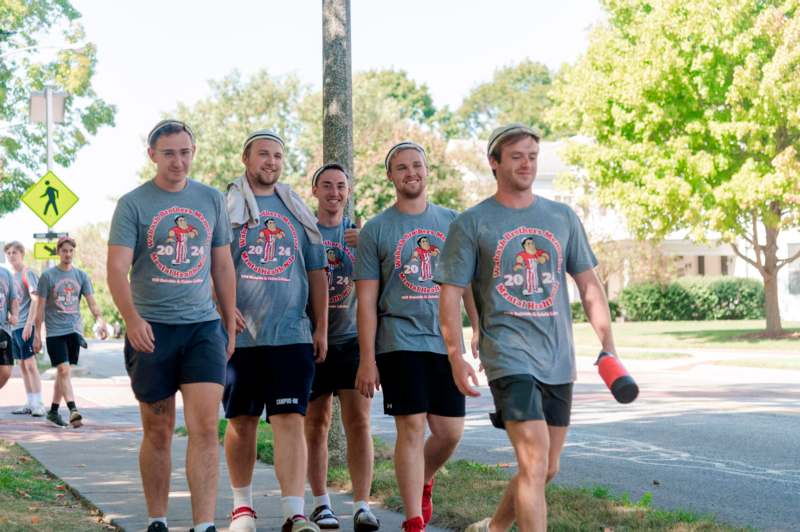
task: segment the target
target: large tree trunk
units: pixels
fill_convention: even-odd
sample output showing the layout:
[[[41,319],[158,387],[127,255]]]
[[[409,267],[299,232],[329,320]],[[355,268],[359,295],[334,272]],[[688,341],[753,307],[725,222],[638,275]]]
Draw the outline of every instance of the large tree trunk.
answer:
[[[350,0],[322,0],[323,22],[323,163],[336,162],[346,167],[348,175],[353,176],[352,91],[350,13]],[[333,416],[328,440],[329,450],[329,461],[331,465],[344,465],[346,461],[346,442],[341,419],[341,407],[338,398],[333,399]]]
[[[764,284],[765,296],[766,331],[769,336],[776,336],[782,333],[782,328],[780,314],[778,291],[778,271],[779,267],[778,250],[778,246],[777,242],[779,231],[776,229],[766,228],[766,243],[763,248],[764,256],[764,267],[762,272],[762,276]]]

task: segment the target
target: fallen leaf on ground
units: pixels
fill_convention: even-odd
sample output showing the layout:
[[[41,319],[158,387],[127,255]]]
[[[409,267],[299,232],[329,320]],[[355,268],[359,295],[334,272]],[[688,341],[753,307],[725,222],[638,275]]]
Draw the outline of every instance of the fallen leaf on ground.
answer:
[[[31,524],[35,525],[39,523],[40,519],[38,516],[31,516],[31,520],[30,518]]]

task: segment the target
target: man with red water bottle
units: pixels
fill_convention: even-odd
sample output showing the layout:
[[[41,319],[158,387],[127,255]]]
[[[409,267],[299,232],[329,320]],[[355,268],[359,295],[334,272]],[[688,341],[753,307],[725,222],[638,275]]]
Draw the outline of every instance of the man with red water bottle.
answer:
[[[604,352],[614,352],[610,313],[604,291],[593,269],[597,264],[580,221],[570,207],[534,194],[532,188],[537,168],[540,135],[526,125],[514,124],[495,129],[488,142],[488,160],[497,181],[497,193],[457,217],[453,222],[433,280],[442,286],[440,298],[440,321],[456,386],[466,396],[478,396],[476,371],[462,358],[460,346],[461,323],[459,302],[466,286],[471,285],[476,301],[480,302],[480,358],[487,375],[496,410],[491,419],[496,426],[506,429],[520,468],[510,483],[494,515],[466,528],[471,532],[508,530],[515,521],[522,532],[547,530],[545,486],[557,473],[570,419],[573,383],[576,371],[566,273],[575,279],[586,314],[599,338]]]

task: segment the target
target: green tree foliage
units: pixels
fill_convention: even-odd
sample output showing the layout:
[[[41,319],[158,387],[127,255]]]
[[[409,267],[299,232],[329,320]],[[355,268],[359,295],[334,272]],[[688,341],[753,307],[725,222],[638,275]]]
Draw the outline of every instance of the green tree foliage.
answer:
[[[92,88],[91,81],[95,71],[96,49],[93,44],[84,44],[85,34],[79,21],[80,15],[67,0],[0,0],[0,216],[17,208],[21,194],[32,183],[31,178],[42,174],[46,164],[46,136],[44,124],[28,125],[29,99],[31,91],[41,90],[47,85],[53,85],[68,93],[65,112],[65,124],[57,126],[54,136],[55,150],[54,159],[58,165],[67,166],[73,162],[77,153],[103,125],[113,125],[115,108],[97,97]]]
[[[757,268],[764,280],[767,330],[775,335],[781,331],[777,286],[777,271],[798,256],[778,258],[777,239],[780,231],[800,224],[800,45],[800,0],[708,0],[700,3],[677,0],[604,0],[609,20],[592,31],[588,53],[559,77],[553,94],[557,104],[550,117],[557,126],[574,128],[594,140],[589,143],[573,144],[566,152],[567,161],[584,169],[582,183],[604,203],[621,210],[638,236],[660,238],[678,229],[687,229],[693,239],[702,240],[713,231],[732,244],[736,253]],[[737,245],[744,240],[755,253],[750,257]]]
[[[108,244],[109,222],[88,224],[79,228],[73,235],[77,242],[75,266],[86,272],[92,282],[94,290],[94,296],[100,308],[104,319],[109,323],[119,323],[124,329],[124,321],[111,297],[106,280],[106,264]],[[87,305],[82,305],[81,310],[85,331],[90,334],[95,321]]]
[[[545,112],[551,104],[549,93],[552,87],[552,76],[548,68],[543,64],[527,59],[515,65],[506,66],[495,71],[493,80],[478,85],[472,89],[461,105],[456,114],[468,134],[481,137],[487,137],[492,129],[506,123],[519,122],[531,125],[539,129],[545,137],[551,136],[552,129],[545,119]]]
[[[244,171],[241,160],[242,144],[250,133],[259,129],[270,129],[280,135],[290,147],[297,145],[301,127],[298,119],[297,110],[301,98],[309,91],[295,76],[274,77],[264,70],[260,70],[249,79],[243,79],[239,72],[234,72],[221,80],[210,82],[211,94],[192,106],[180,103],[175,111],[166,115],[189,123],[195,134],[198,148],[192,168],[192,177],[221,189]],[[290,175],[304,171],[304,161],[299,151],[288,149],[284,162],[284,174]],[[153,173],[153,164],[148,160],[140,173],[141,179],[150,179]]]

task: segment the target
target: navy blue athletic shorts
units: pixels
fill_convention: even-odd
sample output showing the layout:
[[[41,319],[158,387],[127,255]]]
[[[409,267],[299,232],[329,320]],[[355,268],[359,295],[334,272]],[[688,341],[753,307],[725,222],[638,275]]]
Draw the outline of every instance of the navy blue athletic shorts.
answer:
[[[17,329],[12,332],[12,351],[14,359],[19,360],[25,360],[34,356],[33,347],[33,343],[34,335],[36,334],[35,327],[31,327],[31,334],[27,341],[23,340],[22,335],[24,329],[22,328]]]
[[[277,346],[262,346],[237,348],[228,363],[223,401],[226,418],[230,419],[242,415],[259,417],[266,408],[267,421],[271,415],[293,413],[305,415],[315,370],[314,354],[312,344],[292,344]]]
[[[225,381],[227,335],[219,320],[187,324],[169,324],[150,322],[155,338],[155,350],[151,353],[140,352],[135,350],[126,337],[124,351],[126,368],[131,380],[131,385],[138,402],[153,403],[173,396],[182,384],[201,383],[213,383],[224,385]]]
[[[311,401],[320,397],[335,394],[340,390],[355,390],[355,382],[360,360],[358,338],[356,337],[339,344],[329,345],[326,358],[324,362],[317,364],[311,390]]]
[[[449,417],[465,417],[465,396],[460,392],[455,384],[447,355],[428,352],[404,351],[387,352],[376,355],[384,403],[384,414],[393,416],[423,413]]]

